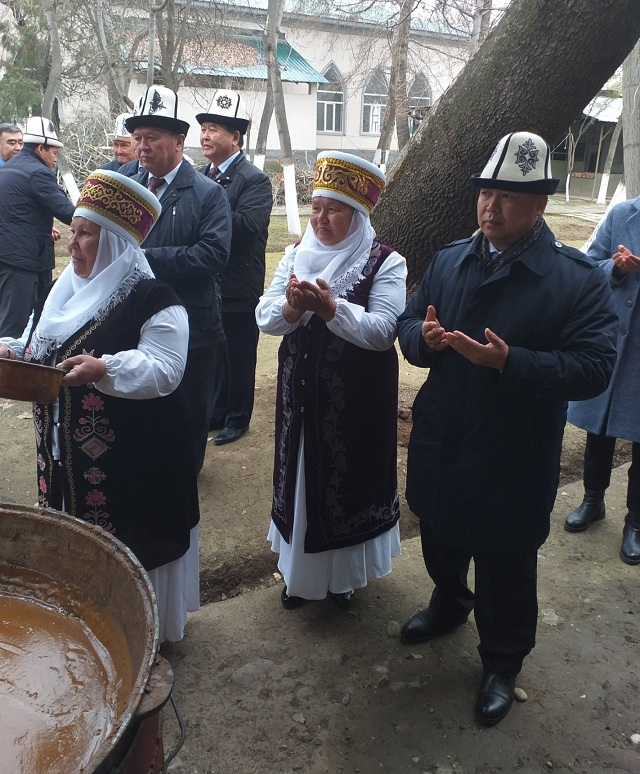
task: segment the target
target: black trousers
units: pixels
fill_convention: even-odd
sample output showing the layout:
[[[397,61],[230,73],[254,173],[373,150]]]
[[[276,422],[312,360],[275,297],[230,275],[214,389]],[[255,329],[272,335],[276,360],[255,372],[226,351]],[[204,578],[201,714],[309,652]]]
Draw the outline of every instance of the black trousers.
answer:
[[[427,570],[435,585],[429,607],[441,621],[454,625],[463,621],[473,609],[480,642],[478,649],[484,670],[514,675],[520,672],[524,658],[529,654],[535,645],[538,609],[537,596],[537,549],[518,550],[507,553],[472,552],[438,542],[429,527],[422,520],[421,533],[423,556]],[[468,586],[467,579],[471,558],[475,567],[475,594]]]
[[[204,461],[209,425],[209,410],[213,386],[214,364],[218,348],[222,345],[216,344],[204,347],[189,349],[185,371],[181,384],[186,395],[191,413],[193,446],[197,472],[201,470]],[[176,418],[168,418],[169,422]]]
[[[610,485],[612,468],[616,439],[605,435],[587,434],[584,459],[584,487],[589,490],[596,491],[605,491]],[[627,503],[628,510],[635,514],[640,514],[640,444],[632,442],[632,461],[628,472]]]
[[[22,269],[0,262],[0,337],[6,337],[19,338],[23,333],[38,297],[51,281],[52,273],[51,269],[44,271],[31,271]]]
[[[222,427],[226,426],[237,429],[242,429],[248,426],[251,419],[254,403],[257,350],[259,332],[253,311],[243,312],[222,312],[222,321],[227,345],[218,350],[214,366],[214,383],[211,410],[211,418],[215,425]]]

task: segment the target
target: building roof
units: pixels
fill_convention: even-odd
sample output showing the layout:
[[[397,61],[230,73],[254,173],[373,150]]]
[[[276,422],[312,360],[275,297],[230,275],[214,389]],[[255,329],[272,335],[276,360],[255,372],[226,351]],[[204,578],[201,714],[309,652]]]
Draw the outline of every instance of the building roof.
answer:
[[[237,30],[231,36],[214,40],[210,39],[204,43],[187,41],[184,47],[182,68],[186,74],[264,80],[268,77],[262,30]],[[309,83],[329,83],[300,53],[293,49],[281,33],[277,45],[277,56],[280,68],[282,81]],[[138,51],[137,69],[147,69],[146,46],[142,44]]]
[[[623,101],[621,97],[613,96],[598,95],[583,109],[583,113],[587,116],[602,122],[617,123],[622,113]]]

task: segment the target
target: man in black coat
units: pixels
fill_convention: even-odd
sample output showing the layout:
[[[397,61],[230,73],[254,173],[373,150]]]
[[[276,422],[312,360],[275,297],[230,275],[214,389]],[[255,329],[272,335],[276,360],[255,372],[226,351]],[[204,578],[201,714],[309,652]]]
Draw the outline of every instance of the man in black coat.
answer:
[[[534,647],[537,622],[537,552],[549,534],[551,513],[559,480],[561,447],[568,400],[590,398],[605,390],[615,363],[616,317],[607,280],[591,259],[557,241],[542,217],[550,194],[560,182],[550,176],[550,150],[542,138],[527,131],[503,137],[482,173],[471,180],[479,189],[477,212],[480,231],[475,237],[448,245],[435,255],[419,288],[398,320],[398,337],[404,356],[413,364],[431,369],[414,403],[407,473],[407,502],[420,521],[424,561],[435,586],[429,606],[412,617],[402,628],[402,642],[415,645],[460,627],[474,609],[483,674],[475,712],[484,725],[500,723],[512,706],[516,679],[524,659]],[[475,591],[466,582],[471,558],[475,567]]]
[[[28,120],[22,150],[0,168],[0,303],[0,336],[18,338],[24,331],[38,295],[51,280],[51,272],[55,264],[53,218],[57,218],[69,225],[75,208],[58,185],[53,170],[59,150],[63,147],[50,120],[34,115]]]
[[[222,274],[222,319],[227,345],[219,350],[214,371],[215,386],[211,410],[210,428],[223,428],[213,441],[217,445],[230,443],[241,437],[248,428],[253,410],[258,339],[259,333],[255,318],[255,308],[264,289],[265,267],[265,253],[272,202],[272,191],[269,178],[246,159],[241,147],[250,121],[243,101],[237,92],[217,89],[208,112],[195,115],[201,126],[200,140],[203,152],[209,163],[202,172],[221,185],[226,191],[232,211],[232,240],[229,261]]]
[[[158,196],[162,209],[159,219],[142,246],[151,267],[157,278],[166,281],[174,290],[187,310],[190,330],[189,353],[182,383],[192,409],[195,456],[198,471],[203,465],[208,429],[215,355],[224,337],[220,315],[220,298],[219,275],[227,264],[231,238],[231,213],[224,189],[199,173],[183,158],[185,137],[190,125],[178,118],[178,101],[176,93],[162,86],[148,87],[144,99],[137,105],[133,117],[127,119],[127,127],[137,144],[142,171],[134,178]]]

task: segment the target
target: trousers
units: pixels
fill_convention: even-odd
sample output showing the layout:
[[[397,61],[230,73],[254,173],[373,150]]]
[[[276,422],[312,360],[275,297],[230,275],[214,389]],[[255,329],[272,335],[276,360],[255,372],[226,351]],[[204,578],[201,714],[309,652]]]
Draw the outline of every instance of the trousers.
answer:
[[[478,648],[484,670],[514,676],[521,671],[523,661],[535,645],[538,609],[537,594],[537,549],[532,548],[505,553],[467,550],[442,543],[435,538],[431,528],[422,520],[421,525],[422,550],[426,568],[435,585],[429,608],[440,621],[454,625],[463,620],[473,610],[480,641]],[[474,562],[475,576],[475,590],[471,590],[467,581],[471,558]]]
[[[583,480],[585,489],[593,491],[605,491],[610,485],[614,453],[617,439],[605,435],[587,434],[584,458],[584,471]],[[636,514],[640,514],[640,443],[632,442],[632,461],[628,472],[627,503],[628,510]]]

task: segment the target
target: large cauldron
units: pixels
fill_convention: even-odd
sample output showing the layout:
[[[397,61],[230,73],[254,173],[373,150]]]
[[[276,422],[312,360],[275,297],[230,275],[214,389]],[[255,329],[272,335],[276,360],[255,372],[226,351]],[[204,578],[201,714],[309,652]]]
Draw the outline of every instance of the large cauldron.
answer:
[[[159,771],[163,757],[159,719],[159,710],[169,697],[174,677],[167,662],[156,655],[158,640],[157,612],[152,587],[147,574],[133,554],[120,542],[98,527],[94,527],[62,513],[14,505],[0,505],[0,561],[36,571],[78,589],[79,597],[107,609],[118,621],[126,638],[132,666],[132,689],[127,702],[111,733],[96,750],[83,772],[97,774]],[[0,573],[0,594],[3,588],[3,578]]]

